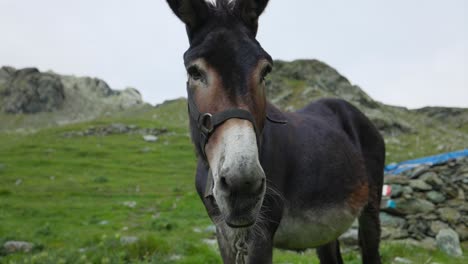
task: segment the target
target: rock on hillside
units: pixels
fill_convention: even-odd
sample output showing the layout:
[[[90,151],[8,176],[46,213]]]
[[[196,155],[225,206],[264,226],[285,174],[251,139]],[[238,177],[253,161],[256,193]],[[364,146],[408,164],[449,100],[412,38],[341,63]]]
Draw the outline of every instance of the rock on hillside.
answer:
[[[0,97],[2,97],[2,110],[7,113],[32,113],[48,111],[49,112],[60,108],[64,104],[65,96],[64,87],[58,76],[47,73],[40,73],[36,68],[28,68],[16,71],[15,69],[8,67],[4,67],[0,69]]]
[[[65,123],[89,120],[106,113],[125,109],[144,104],[140,94],[136,89],[128,88],[122,91],[118,91],[111,89],[105,81],[96,78],[68,76],[61,75],[51,72],[41,72],[35,68],[16,69],[11,67],[2,67],[0,70],[0,113],[2,112],[9,115],[24,114],[26,119],[32,114],[51,113],[48,117],[58,124]],[[39,118],[37,115],[28,119],[35,119]]]
[[[41,72],[35,68],[27,68],[17,70],[11,67],[2,67],[0,70],[0,99],[2,103],[1,110],[7,113],[17,114],[20,113],[30,114],[42,112],[50,112],[60,110],[66,107],[81,108],[86,105],[94,110],[103,106],[110,108],[122,109],[143,103],[141,96],[138,91],[132,88],[128,88],[122,91],[116,91],[111,89],[105,81],[95,78],[67,76],[58,75],[52,72]]]
[[[412,132],[412,125],[405,120],[397,117],[408,109],[395,107],[388,108],[384,105],[374,100],[368,95],[358,86],[354,85],[347,79],[331,67],[317,60],[297,60],[292,62],[275,61],[274,69],[268,84],[268,92],[272,102],[284,109],[292,111],[300,108],[315,99],[329,97],[342,98],[352,103],[366,114],[382,132],[391,133]]]

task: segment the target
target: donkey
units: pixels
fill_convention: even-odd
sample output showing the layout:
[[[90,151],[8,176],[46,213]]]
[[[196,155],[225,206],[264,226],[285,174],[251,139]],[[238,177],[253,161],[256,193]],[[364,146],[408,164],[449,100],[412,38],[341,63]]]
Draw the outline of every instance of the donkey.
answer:
[[[224,263],[272,263],[273,247],[296,250],[316,248],[321,263],[343,263],[337,238],[348,229],[357,217],[359,224],[359,242],[363,263],[380,263],[379,247],[380,237],[379,211],[385,155],[385,145],[378,131],[364,114],[347,102],[339,99],[323,99],[312,103],[297,112],[284,113],[265,100],[265,81],[273,66],[273,60],[256,39],[259,17],[267,5],[268,0],[247,0],[206,2],[202,0],[166,0],[177,17],[185,24],[190,47],[184,54],[184,61],[188,76],[187,86],[189,119],[191,136],[198,158],[196,174],[196,189],[210,217],[216,226],[218,243]]]

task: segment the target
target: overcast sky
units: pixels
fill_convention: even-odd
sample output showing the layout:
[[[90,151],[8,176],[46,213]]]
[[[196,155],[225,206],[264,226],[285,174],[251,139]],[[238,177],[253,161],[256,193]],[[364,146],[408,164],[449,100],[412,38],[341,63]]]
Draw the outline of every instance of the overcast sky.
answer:
[[[268,8],[261,18],[258,38],[265,49],[276,59],[291,60],[300,58],[319,59],[335,68],[353,83],[358,85],[374,98],[385,103],[413,108],[429,105],[468,107],[468,0],[326,0],[271,0]],[[153,104],[185,95],[185,72],[183,67],[182,54],[188,47],[184,26],[172,13],[164,0],[85,0],[75,1],[53,0],[0,0],[0,65],[19,67],[35,66],[42,70],[52,70],[59,73],[90,76],[102,78],[117,90],[130,86],[137,88],[143,94],[144,100]]]

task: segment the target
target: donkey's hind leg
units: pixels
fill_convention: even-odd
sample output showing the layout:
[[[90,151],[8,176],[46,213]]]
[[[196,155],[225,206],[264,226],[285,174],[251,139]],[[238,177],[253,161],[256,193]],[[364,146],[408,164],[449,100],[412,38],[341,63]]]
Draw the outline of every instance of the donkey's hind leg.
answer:
[[[341,256],[339,244],[338,239],[325,245],[324,245],[317,248],[317,254],[320,260],[320,264],[343,264],[343,261]]]
[[[362,262],[364,264],[380,264],[381,262],[379,251],[380,235],[380,231],[379,208],[373,203],[369,203],[363,210],[359,218],[359,245],[361,250]]]

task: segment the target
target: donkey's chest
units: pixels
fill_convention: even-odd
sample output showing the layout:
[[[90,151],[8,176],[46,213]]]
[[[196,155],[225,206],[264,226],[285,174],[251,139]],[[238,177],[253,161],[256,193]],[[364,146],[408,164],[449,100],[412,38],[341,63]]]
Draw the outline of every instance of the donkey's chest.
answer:
[[[300,249],[313,248],[325,244],[334,240],[347,230],[352,224],[356,216],[349,209],[343,206],[322,209],[311,209],[302,211],[286,208],[281,221],[274,238],[274,243],[276,247],[287,249]]]

